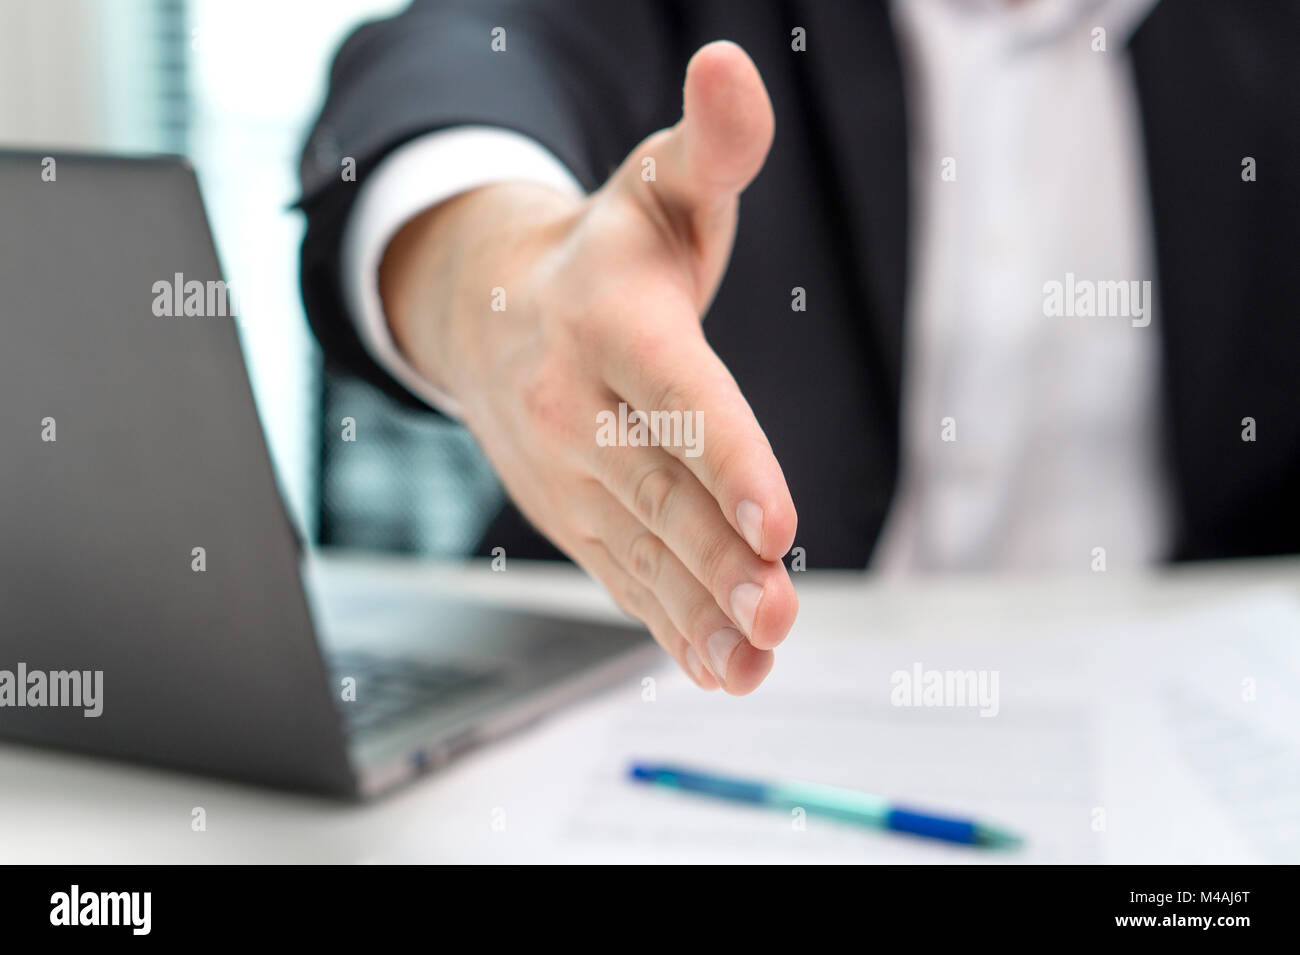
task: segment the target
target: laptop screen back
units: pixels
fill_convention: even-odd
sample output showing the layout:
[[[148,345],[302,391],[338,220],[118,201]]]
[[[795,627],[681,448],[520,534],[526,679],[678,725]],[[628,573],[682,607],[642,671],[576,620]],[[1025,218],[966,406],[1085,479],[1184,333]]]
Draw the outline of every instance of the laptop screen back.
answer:
[[[354,786],[298,576],[297,544],[279,496],[241,357],[235,324],[238,302],[223,285],[194,176],[181,160],[129,160],[58,154],[0,153],[0,655],[0,737],[59,745],[279,785],[343,792]]]

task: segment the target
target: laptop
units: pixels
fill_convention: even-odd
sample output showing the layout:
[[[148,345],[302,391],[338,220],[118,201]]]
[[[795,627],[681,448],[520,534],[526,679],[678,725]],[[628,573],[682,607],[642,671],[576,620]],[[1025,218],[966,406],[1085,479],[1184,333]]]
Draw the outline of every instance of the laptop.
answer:
[[[65,748],[257,783],[350,797],[372,797],[538,718],[568,701],[643,673],[659,658],[647,633],[636,627],[518,611],[344,575],[317,582],[279,493],[240,349],[236,318],[221,315],[221,274],[194,173],[184,160],[3,151],[0,159],[0,739]]]

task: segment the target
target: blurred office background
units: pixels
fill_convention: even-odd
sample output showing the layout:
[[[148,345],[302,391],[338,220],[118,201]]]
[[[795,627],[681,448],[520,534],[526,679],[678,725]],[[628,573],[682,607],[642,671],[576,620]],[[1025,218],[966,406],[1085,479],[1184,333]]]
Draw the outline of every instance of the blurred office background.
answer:
[[[332,53],[353,26],[403,7],[406,0],[0,0],[0,146],[141,153],[170,152],[186,154],[197,170],[224,271],[241,292],[241,336],[261,417],[290,509],[309,539],[325,544],[443,555],[465,553],[471,548],[500,502],[500,490],[473,440],[456,425],[400,410],[367,385],[326,375],[302,312],[297,282],[297,253],[304,225],[290,204],[297,198],[296,168],[302,143],[322,96]],[[357,421],[357,441],[340,441],[340,420],[348,415]]]

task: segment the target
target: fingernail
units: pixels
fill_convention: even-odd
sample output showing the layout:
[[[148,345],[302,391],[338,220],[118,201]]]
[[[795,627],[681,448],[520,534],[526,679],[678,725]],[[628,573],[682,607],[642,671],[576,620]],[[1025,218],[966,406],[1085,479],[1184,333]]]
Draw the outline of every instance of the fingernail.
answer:
[[[751,582],[747,582],[736,586],[731,593],[730,602],[733,618],[747,637],[752,635],[753,626],[757,608],[763,593],[761,586]]]
[[[710,660],[712,670],[719,680],[725,682],[727,665],[732,654],[743,638],[739,632],[732,628],[723,628],[710,635],[706,641],[706,645]]]
[[[697,681],[701,681],[703,674],[703,664],[698,654],[693,647],[688,646],[685,655],[685,662],[689,671]]]
[[[762,539],[763,511],[758,504],[750,500],[744,500],[737,506],[737,522],[746,541],[756,554],[761,553]]]

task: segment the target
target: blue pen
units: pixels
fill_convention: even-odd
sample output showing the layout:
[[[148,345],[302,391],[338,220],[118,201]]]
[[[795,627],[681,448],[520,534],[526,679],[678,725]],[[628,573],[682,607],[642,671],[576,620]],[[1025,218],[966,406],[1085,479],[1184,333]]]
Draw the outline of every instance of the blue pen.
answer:
[[[801,808],[809,813],[869,826],[951,842],[993,848],[1011,848],[1022,844],[1018,836],[996,826],[970,820],[940,816],[894,805],[882,797],[844,788],[803,782],[763,783],[719,776],[671,766],[633,763],[629,773],[634,780],[723,799],[789,810]]]

